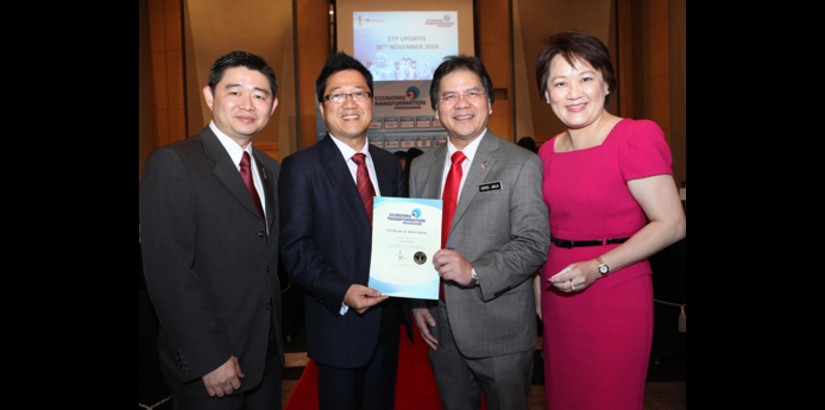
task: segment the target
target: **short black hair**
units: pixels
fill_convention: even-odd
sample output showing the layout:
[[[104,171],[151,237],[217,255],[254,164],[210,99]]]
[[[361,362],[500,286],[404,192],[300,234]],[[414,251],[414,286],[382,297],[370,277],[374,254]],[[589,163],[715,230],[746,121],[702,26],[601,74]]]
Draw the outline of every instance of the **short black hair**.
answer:
[[[316,95],[319,103],[322,101],[324,92],[326,88],[328,78],[338,72],[346,70],[355,70],[361,73],[366,80],[370,92],[373,92],[373,78],[371,72],[359,61],[343,52],[339,52],[330,56],[327,60],[319,76],[316,81]]]
[[[517,145],[522,147],[532,152],[537,153],[538,153],[538,149],[534,139],[532,137],[528,136],[523,136],[517,143]]]
[[[608,86],[608,91],[615,92],[617,82],[614,70],[607,47],[597,37],[583,32],[573,31],[568,31],[552,35],[545,40],[545,45],[538,55],[535,66],[535,72],[540,98],[544,99],[544,93],[547,88],[547,83],[549,76],[549,64],[556,55],[561,55],[572,67],[576,59],[582,59],[602,74],[604,81]],[[609,101],[609,93],[605,97],[605,106]]]
[[[495,96],[492,81],[483,64],[479,58],[474,56],[458,55],[459,56],[446,56],[443,61],[437,68],[434,73],[430,88],[430,96],[433,109],[437,112],[438,108],[439,93],[441,87],[440,83],[443,77],[452,72],[459,70],[466,70],[474,73],[478,75],[485,90],[490,105],[494,104]]]
[[[263,58],[249,52],[236,50],[225,54],[219,57],[211,67],[208,85],[214,94],[216,85],[221,81],[226,69],[237,67],[245,67],[251,70],[260,72],[268,79],[273,97],[277,96],[278,85],[275,73]]]

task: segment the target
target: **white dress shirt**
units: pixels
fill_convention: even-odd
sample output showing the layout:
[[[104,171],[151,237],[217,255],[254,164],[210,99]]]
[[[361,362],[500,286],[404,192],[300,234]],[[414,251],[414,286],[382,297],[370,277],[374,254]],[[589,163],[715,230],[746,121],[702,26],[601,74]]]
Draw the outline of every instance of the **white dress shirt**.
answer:
[[[264,214],[266,214],[266,197],[262,194],[264,190],[256,162],[255,157],[252,152],[252,144],[250,143],[245,150],[240,147],[235,141],[219,130],[212,120],[209,125],[210,129],[214,132],[220,142],[228,153],[233,163],[240,173],[240,164],[244,150],[250,154],[250,168],[253,179],[253,182],[259,197]],[[265,224],[268,229],[268,224]]]

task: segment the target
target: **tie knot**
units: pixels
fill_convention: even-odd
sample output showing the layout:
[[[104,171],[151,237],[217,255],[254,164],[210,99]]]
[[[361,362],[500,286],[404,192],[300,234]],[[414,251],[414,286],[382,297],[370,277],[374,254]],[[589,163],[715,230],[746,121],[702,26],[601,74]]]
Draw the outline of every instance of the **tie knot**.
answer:
[[[244,150],[240,164],[241,167],[249,167],[250,165],[250,156],[248,152]]]
[[[356,165],[360,165],[365,162],[366,155],[362,153],[355,153],[352,158],[353,161]]]
[[[465,154],[461,151],[456,151],[451,157],[452,165],[457,165],[462,163],[466,158]]]

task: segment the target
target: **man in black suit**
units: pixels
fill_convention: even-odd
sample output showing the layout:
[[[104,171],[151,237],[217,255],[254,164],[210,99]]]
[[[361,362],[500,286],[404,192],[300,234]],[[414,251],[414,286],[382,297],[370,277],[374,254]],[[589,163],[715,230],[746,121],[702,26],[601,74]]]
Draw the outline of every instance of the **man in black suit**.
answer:
[[[267,123],[278,104],[276,75],[263,59],[247,52],[233,51],[217,59],[211,68],[208,85],[202,90],[205,100],[213,115],[212,122],[197,135],[153,152],[146,165],[140,193],[140,215],[144,267],[148,291],[157,312],[160,324],[158,346],[162,372],[171,391],[176,409],[280,409],[283,350],[280,324],[281,306],[278,275],[278,241],[279,221],[277,195],[279,166],[275,160],[251,145],[252,139]]]
[[[284,159],[279,192],[281,215],[281,256],[289,276],[307,291],[305,298],[308,354],[317,364],[320,409],[393,409],[400,328],[402,313],[397,299],[391,299],[368,287],[371,247],[371,228],[372,194],[379,196],[405,197],[407,193],[399,160],[393,154],[368,144],[367,131],[373,115],[372,75],[360,62],[342,52],[329,57],[315,84],[319,107],[329,132],[323,140]],[[359,187],[373,190],[363,195]]]

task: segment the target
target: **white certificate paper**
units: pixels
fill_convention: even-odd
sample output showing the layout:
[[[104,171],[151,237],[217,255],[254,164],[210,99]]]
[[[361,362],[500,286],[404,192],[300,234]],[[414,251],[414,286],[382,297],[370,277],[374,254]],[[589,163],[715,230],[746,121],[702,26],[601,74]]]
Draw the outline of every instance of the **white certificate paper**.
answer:
[[[375,197],[373,212],[373,228],[369,287],[379,290],[384,295],[399,297],[437,300],[438,296],[439,277],[432,262],[433,256],[441,247],[442,200],[388,197]]]

